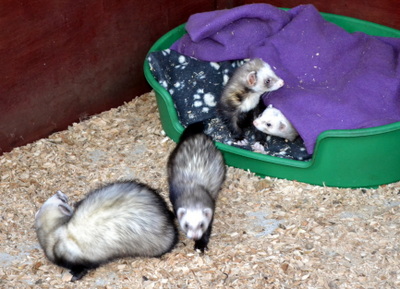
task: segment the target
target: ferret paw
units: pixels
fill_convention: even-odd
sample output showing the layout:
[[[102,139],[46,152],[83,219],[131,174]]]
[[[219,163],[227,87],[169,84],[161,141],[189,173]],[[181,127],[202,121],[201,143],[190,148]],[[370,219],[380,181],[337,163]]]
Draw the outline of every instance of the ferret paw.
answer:
[[[206,243],[201,241],[202,240],[197,240],[199,241],[195,241],[194,250],[196,251],[200,251],[198,252],[203,253],[207,250],[208,250],[208,247]]]
[[[86,269],[81,270],[83,271],[79,270],[72,270],[69,272],[73,275],[71,279],[71,282],[74,282],[79,280],[83,278],[88,272]]]
[[[261,154],[266,154],[266,152],[264,146],[259,142],[255,142],[257,143],[254,143],[251,147],[254,152],[263,153]]]
[[[243,146],[247,146],[249,143],[247,139],[241,139],[243,140],[239,140],[233,143],[236,145]]]

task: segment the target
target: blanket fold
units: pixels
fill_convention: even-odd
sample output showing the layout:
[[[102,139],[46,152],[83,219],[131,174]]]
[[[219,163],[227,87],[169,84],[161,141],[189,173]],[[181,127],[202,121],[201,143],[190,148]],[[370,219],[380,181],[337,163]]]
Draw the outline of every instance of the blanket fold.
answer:
[[[312,5],[301,5],[287,11],[282,10],[267,4],[250,4],[231,9],[195,14],[190,17],[186,26],[188,33],[171,46],[180,53],[206,61],[223,61],[258,57],[264,59],[276,70],[276,74],[285,80],[285,86],[277,91],[263,96],[264,102],[278,108],[293,123],[303,140],[309,153],[313,152],[317,136],[325,130],[338,129],[353,129],[377,126],[400,121],[400,38],[390,38],[371,36],[360,32],[349,33],[337,25],[326,21]]]

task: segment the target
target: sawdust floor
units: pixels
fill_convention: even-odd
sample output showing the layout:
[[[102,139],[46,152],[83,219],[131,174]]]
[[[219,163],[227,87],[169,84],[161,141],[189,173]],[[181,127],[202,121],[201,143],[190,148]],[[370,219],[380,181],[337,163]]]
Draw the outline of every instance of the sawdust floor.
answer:
[[[175,145],[162,131],[154,95],[148,93],[120,107],[103,113],[71,126],[66,130],[0,156],[0,209],[2,219],[0,225],[0,288],[329,288],[400,288],[400,182],[373,189],[344,189],[321,187],[290,181],[268,178],[262,179],[240,169],[229,168],[227,179],[219,198],[209,251],[204,256],[193,250],[193,243],[181,236],[178,246],[160,259],[131,258],[118,260],[92,271],[81,281],[69,283],[71,276],[67,271],[48,262],[38,244],[33,226],[35,213],[42,203],[58,189],[68,194],[72,202],[78,201],[90,190],[103,183],[124,179],[137,179],[159,190],[167,198],[166,165],[167,157]]]

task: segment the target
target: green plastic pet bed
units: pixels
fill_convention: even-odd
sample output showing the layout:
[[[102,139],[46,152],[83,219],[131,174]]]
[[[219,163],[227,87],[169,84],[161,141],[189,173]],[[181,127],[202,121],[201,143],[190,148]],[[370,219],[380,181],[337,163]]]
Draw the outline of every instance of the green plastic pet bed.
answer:
[[[399,147],[400,135],[400,121],[370,128],[354,129],[326,130],[319,134],[316,140],[311,158],[306,161],[283,158],[254,152],[222,143],[217,141],[216,145],[223,152],[226,163],[231,166],[251,171],[260,176],[269,176],[324,186],[349,187],[373,187],[398,181],[400,180],[400,151]],[[163,129],[170,138],[177,142],[184,128],[178,114],[173,100],[170,93],[154,76],[150,68],[148,57],[144,64],[145,77],[156,93],[156,97]],[[400,38],[400,31],[373,23],[348,17],[325,13],[320,13],[324,19],[343,28],[348,32],[352,33],[357,31],[376,36]],[[185,23],[172,30],[163,36],[151,47],[149,54],[167,49],[186,34]]]

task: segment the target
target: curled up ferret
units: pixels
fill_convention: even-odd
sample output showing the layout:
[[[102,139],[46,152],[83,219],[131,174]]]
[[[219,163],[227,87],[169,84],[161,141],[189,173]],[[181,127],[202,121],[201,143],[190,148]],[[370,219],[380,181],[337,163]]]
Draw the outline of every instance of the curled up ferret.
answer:
[[[247,128],[251,128],[252,121],[265,109],[264,101],[260,100],[262,94],[276,90],[284,85],[284,81],[275,74],[269,64],[258,58],[256,58],[247,62],[240,67],[236,69],[223,90],[220,101],[218,104],[218,111],[220,116],[227,126],[231,133],[232,138],[236,141],[240,141],[244,139],[245,131]]]
[[[157,192],[143,184],[131,181],[113,183],[92,191],[73,208],[68,203],[68,197],[59,191],[45,202],[36,214],[35,219],[35,228],[40,245],[48,259],[55,264],[69,269],[73,276],[71,281],[79,280],[90,270],[98,267],[117,258],[128,257],[158,257],[172,250],[178,240],[178,232],[174,222],[173,213],[169,210],[165,201]]]
[[[221,152],[215,147],[214,143],[210,137],[203,133],[203,123],[200,122],[189,125],[184,131],[180,138],[180,141],[170,155],[167,166],[169,188],[170,192],[170,199],[181,228],[188,238],[195,241],[194,249],[203,252],[207,249],[212,229],[212,226],[217,198],[222,185],[225,179],[226,173],[225,163]]]

